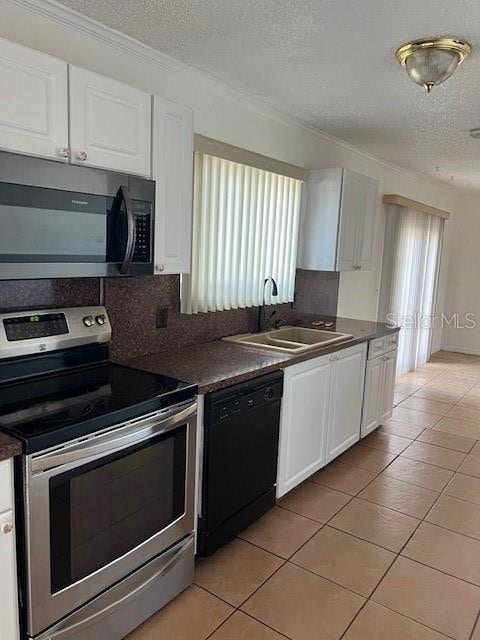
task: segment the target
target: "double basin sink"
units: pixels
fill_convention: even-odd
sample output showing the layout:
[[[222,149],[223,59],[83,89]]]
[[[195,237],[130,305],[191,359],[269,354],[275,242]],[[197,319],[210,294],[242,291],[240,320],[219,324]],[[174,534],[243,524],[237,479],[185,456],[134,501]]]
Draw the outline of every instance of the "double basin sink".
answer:
[[[352,338],[352,335],[330,331],[292,326],[286,326],[278,329],[257,333],[244,334],[222,338],[226,341],[246,346],[286,353],[296,354],[331,344],[348,340]]]

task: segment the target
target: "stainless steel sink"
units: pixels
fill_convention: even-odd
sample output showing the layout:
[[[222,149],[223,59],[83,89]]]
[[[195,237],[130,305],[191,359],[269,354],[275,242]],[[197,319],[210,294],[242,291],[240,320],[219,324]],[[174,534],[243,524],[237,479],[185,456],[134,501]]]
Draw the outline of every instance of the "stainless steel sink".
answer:
[[[226,341],[246,346],[254,347],[287,353],[299,353],[335,343],[351,339],[353,336],[349,334],[292,326],[288,326],[274,330],[258,333],[243,334],[222,338]]]

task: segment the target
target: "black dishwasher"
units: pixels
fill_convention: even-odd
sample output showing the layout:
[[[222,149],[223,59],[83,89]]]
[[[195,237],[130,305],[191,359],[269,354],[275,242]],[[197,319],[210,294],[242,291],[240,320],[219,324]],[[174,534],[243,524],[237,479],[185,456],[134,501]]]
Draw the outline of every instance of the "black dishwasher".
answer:
[[[283,386],[283,371],[279,371],[206,395],[205,399],[204,444],[202,482],[202,505],[199,521],[197,551],[201,555],[209,555],[270,509],[275,503],[280,411]]]

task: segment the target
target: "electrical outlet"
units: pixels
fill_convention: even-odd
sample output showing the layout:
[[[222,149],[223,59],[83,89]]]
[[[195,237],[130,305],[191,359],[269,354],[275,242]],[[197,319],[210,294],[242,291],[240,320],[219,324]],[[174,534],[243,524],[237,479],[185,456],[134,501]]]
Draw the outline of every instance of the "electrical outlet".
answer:
[[[157,305],[156,312],[156,328],[166,328],[168,321],[168,305]]]

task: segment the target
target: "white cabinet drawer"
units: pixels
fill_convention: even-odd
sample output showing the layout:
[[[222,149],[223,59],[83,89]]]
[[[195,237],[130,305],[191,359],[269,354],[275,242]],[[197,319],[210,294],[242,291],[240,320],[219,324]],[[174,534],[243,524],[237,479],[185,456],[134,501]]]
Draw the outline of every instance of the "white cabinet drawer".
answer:
[[[13,509],[13,464],[11,460],[0,461],[0,513]]]
[[[386,350],[386,337],[380,337],[369,342],[368,355],[369,360],[377,357],[384,354]]]
[[[386,352],[396,349],[398,346],[399,337],[399,333],[397,331],[396,333],[385,336],[386,344]]]
[[[378,338],[374,339],[369,342],[368,355],[368,359],[370,360],[385,354],[386,353],[394,350],[398,348],[399,333],[397,332]]]

